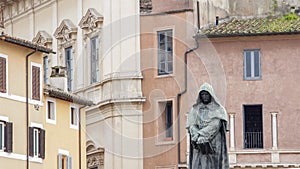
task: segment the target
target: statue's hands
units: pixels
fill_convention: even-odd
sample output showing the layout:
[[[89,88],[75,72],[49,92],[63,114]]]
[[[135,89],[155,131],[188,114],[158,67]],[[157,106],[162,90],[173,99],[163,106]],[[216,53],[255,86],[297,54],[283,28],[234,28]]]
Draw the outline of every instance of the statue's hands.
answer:
[[[208,142],[208,140],[206,138],[202,137],[198,137],[197,141],[195,142],[198,144],[202,144]]]
[[[192,136],[191,140],[195,142],[197,142],[198,138],[199,138],[199,134],[197,133],[194,134],[190,136]]]

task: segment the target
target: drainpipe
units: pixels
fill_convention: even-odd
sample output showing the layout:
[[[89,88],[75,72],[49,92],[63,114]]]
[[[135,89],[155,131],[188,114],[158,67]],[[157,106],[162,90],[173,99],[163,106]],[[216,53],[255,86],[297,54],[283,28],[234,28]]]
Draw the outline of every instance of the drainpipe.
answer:
[[[187,58],[188,54],[192,52],[198,48],[199,46],[199,44],[197,40],[198,37],[196,36],[192,37],[195,39],[196,45],[194,48],[190,49],[187,50],[184,54],[184,89],[180,92],[177,95],[177,111],[178,127],[178,145],[178,169],[180,168],[179,165],[183,163],[181,163],[180,150],[180,102],[181,96],[187,92]]]
[[[199,1],[197,1],[197,33],[193,38],[195,39],[195,43],[196,43],[195,47],[191,49],[188,49],[184,54],[184,89],[177,94],[177,112],[178,126],[177,130],[178,130],[177,136],[178,134],[178,144],[177,148],[178,162],[178,169],[180,169],[180,165],[182,164],[181,160],[180,151],[181,144],[180,143],[180,102],[181,96],[187,92],[187,58],[188,54],[192,52],[197,49],[198,49],[199,46],[198,37],[197,35],[198,35],[200,28],[200,10],[199,5],[200,7]],[[189,160],[188,158],[187,160]]]
[[[81,161],[82,157],[81,154],[82,150],[81,147],[82,149],[81,144],[82,140],[81,139],[81,109],[85,108],[86,107],[88,106],[83,106],[79,108],[78,122],[78,126],[79,134],[78,133],[79,137],[78,142],[79,146],[78,144],[79,148],[79,169],[83,168],[81,166]]]
[[[28,60],[30,56],[37,52],[37,49],[35,50],[30,53],[26,55],[26,125],[27,137],[26,135],[27,139],[26,138],[27,142],[27,146],[26,149],[27,147],[26,156],[26,169],[29,169],[29,97],[28,90],[29,84],[28,80],[29,82],[28,75]]]

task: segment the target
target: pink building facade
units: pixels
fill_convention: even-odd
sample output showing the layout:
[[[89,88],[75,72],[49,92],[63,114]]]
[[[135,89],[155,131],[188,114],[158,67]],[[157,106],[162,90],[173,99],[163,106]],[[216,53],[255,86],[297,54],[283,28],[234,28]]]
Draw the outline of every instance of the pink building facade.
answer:
[[[300,18],[284,22],[282,18],[272,20],[262,19],[243,20],[230,18],[222,21],[218,26],[210,25],[209,29],[203,29],[197,33],[194,5],[188,5],[184,7],[168,9],[161,13],[162,8],[167,8],[166,5],[158,9],[151,9],[156,12],[141,14],[141,68],[143,73],[142,88],[146,101],[143,105],[144,161],[144,168],[166,169],[189,168],[189,138],[185,128],[187,114],[194,103],[198,94],[198,90],[202,83],[207,82],[213,85],[216,95],[225,107],[229,115],[229,129],[227,140],[230,164],[230,168],[298,168],[300,163],[300,133],[297,129],[300,117],[299,113],[300,89],[297,85],[300,81],[299,75],[300,68],[296,65],[300,64],[300,50],[299,46],[300,38],[299,28]],[[187,56],[187,75],[185,80],[185,56]],[[152,7],[158,6],[157,1],[152,1]],[[279,25],[280,29],[271,25]]]

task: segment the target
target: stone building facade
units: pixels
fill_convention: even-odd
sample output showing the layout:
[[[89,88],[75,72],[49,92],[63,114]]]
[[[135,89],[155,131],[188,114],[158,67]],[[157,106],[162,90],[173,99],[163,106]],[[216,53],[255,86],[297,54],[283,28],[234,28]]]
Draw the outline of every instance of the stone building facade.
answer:
[[[144,154],[144,168],[168,169],[183,168],[189,168],[189,137],[185,130],[186,116],[193,104],[195,103],[200,85],[205,82],[209,82],[214,88],[216,94],[229,113],[229,121],[228,144],[230,168],[299,168],[299,148],[291,135],[299,136],[299,132],[290,130],[289,126],[296,128],[298,118],[296,102],[299,98],[299,89],[291,87],[292,83],[297,83],[297,76],[299,69],[292,65],[298,63],[299,50],[296,45],[299,40],[299,18],[288,22],[284,21],[282,16],[298,9],[298,1],[217,1],[199,1],[200,31],[197,27],[197,1],[165,1],[151,0],[151,6],[148,0],[143,6],[141,17],[141,64],[143,76],[142,87],[146,101],[143,105]],[[289,98],[290,105],[280,102],[281,97]],[[293,94],[284,93],[284,89],[291,89]],[[187,68],[185,77],[185,55],[187,59]],[[219,16],[219,26],[216,25],[216,16]],[[253,78],[256,72],[261,73],[259,77]],[[261,60],[257,61],[258,55]]]
[[[142,106],[141,104],[144,100],[141,89],[141,83],[140,58],[139,53],[140,49],[139,30],[139,2],[118,0],[117,1],[95,0],[15,0],[13,1],[1,1],[1,5],[4,5],[4,25],[6,33],[12,36],[17,36],[52,48],[58,54],[48,55],[44,55],[44,61],[48,67],[44,67],[44,71],[45,83],[60,83],[49,79],[51,67],[58,66],[56,70],[65,69],[67,76],[66,81],[61,85],[63,89],[92,100],[96,104],[86,109],[86,132],[88,143],[94,146],[93,149],[97,150],[88,153],[88,168],[94,168],[93,161],[102,165],[107,169],[121,169],[132,168],[141,169],[143,164],[142,153],[143,146],[142,141]],[[100,155],[95,158],[93,153]],[[89,146],[87,150],[91,150]]]

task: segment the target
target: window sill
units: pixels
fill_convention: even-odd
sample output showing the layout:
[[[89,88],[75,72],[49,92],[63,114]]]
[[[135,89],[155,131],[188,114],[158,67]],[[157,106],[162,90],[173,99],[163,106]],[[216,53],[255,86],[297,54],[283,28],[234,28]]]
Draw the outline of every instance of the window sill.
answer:
[[[29,159],[31,162],[42,163],[43,159],[42,161],[42,158],[36,157],[29,157]]]
[[[26,161],[27,157],[26,159],[26,155],[12,153],[8,153],[6,152],[0,151],[0,157],[2,157],[6,158],[19,160]],[[38,163],[42,163],[44,161],[40,158],[36,157],[29,157],[29,161],[32,162]]]
[[[173,72],[172,74],[168,74],[158,75],[156,74],[155,78],[159,78],[157,79],[162,78],[174,78],[175,76]]]
[[[79,129],[78,125],[72,125],[71,123],[70,128],[73,129],[78,130]]]
[[[164,140],[157,140],[155,144],[156,146],[169,145],[174,145],[175,143],[175,142],[174,138],[170,137],[166,138],[162,139]]]
[[[22,102],[26,102],[26,97],[19,96],[6,93],[0,93],[0,97],[16,101]],[[43,106],[43,102],[41,101],[33,100],[29,98],[29,104]]]
[[[48,119],[46,119],[46,122],[50,124],[56,125],[56,120]]]

